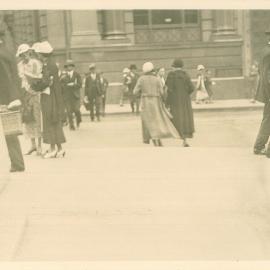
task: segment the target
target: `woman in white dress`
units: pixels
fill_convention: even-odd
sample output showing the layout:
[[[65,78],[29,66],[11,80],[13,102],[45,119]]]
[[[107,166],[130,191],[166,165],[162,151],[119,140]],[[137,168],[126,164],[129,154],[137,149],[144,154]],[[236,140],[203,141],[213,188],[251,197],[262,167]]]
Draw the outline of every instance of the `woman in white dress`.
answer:
[[[31,86],[33,82],[38,79],[42,78],[42,63],[31,55],[31,48],[26,44],[21,44],[18,48],[16,56],[21,59],[18,64],[18,68],[19,76],[21,79],[21,86],[23,90],[24,96],[23,101],[24,101],[22,113],[25,130],[25,134],[27,138],[31,140],[31,144],[30,148],[25,155],[29,155],[35,152],[40,156],[42,152],[42,148],[41,119],[41,113],[40,98],[39,93],[33,90]]]
[[[205,67],[202,65],[198,65],[197,69],[198,73],[197,80],[196,91],[197,89],[196,96],[196,103],[199,104],[203,103],[207,101],[208,101],[209,97],[207,91],[205,83],[206,79],[205,72]]]

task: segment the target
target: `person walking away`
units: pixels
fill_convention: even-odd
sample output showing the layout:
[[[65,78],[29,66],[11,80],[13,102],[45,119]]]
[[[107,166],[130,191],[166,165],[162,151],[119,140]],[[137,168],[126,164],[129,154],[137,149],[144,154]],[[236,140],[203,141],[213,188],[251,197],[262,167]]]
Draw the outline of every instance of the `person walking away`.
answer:
[[[81,93],[82,81],[81,77],[79,73],[75,71],[75,65],[72,60],[67,60],[65,67],[67,71],[60,80],[61,84],[63,87],[63,93],[64,103],[67,110],[67,113],[69,125],[70,130],[75,130],[75,127],[73,119],[73,114],[75,114],[76,122],[76,126],[78,129],[82,120],[81,117],[80,107],[81,103]]]
[[[5,30],[0,26],[0,106],[7,106],[7,108],[11,110],[20,107],[22,103],[21,103],[20,99],[21,97],[19,87],[19,79],[18,75],[16,59],[7,49],[4,42],[5,36]],[[5,137],[11,164],[10,172],[21,172],[25,170],[25,166],[20,144],[18,137],[15,135],[9,135]]]
[[[256,61],[255,60],[250,69],[250,74],[249,78],[250,84],[251,99],[251,103],[255,103],[256,102],[255,98],[258,85],[259,76],[258,69],[258,62]]]
[[[255,100],[264,103],[263,117],[257,137],[254,146],[254,154],[259,155],[265,155],[270,159],[270,144],[266,147],[269,139],[270,133],[270,30],[265,32],[268,38],[268,43],[263,50],[259,66],[259,79],[257,91],[255,96]]]
[[[31,155],[34,151],[38,155],[42,155],[42,145],[41,122],[41,113],[40,96],[38,92],[34,91],[31,87],[32,81],[42,78],[42,64],[39,60],[35,59],[31,53],[31,47],[27,44],[21,44],[18,48],[16,56],[21,59],[18,65],[19,76],[21,79],[21,87],[23,91],[23,98],[22,119],[25,129],[25,134],[27,138],[31,140],[31,145],[30,149],[26,153],[26,155]]]
[[[194,87],[188,74],[183,70],[184,64],[181,58],[176,58],[173,62],[172,66],[174,71],[170,71],[168,75],[166,80],[166,84],[168,88],[168,92],[167,103],[170,109],[170,111],[173,117],[172,121],[179,134],[183,141],[183,147],[189,147],[187,140],[187,138],[192,138],[195,130],[194,125],[193,113],[190,96],[194,90]]]
[[[211,76],[211,72],[210,70],[206,70],[205,73],[205,80],[204,82],[205,86],[208,96],[208,103],[212,104],[213,102],[213,93],[212,86],[216,84],[214,83],[216,82],[212,81]]]
[[[199,104],[203,103],[207,101],[209,97],[205,86],[205,67],[202,65],[198,65],[197,70],[198,71],[197,80],[196,91],[197,89],[196,96],[196,103]]]
[[[126,93],[130,92],[129,91],[128,85],[129,85],[131,81],[130,72],[129,68],[124,68],[122,72],[123,76],[123,87],[121,88],[120,101],[120,105],[121,107],[124,106],[124,101]]]
[[[167,89],[165,77],[165,68],[161,67],[162,68],[158,68],[157,71],[157,76],[160,80],[164,90],[164,102],[166,102],[167,94]]]
[[[139,77],[137,70],[137,69],[136,65],[132,64],[129,69],[130,69],[129,78],[128,77],[129,83],[126,85],[128,85],[129,93],[130,104],[132,111],[132,113],[134,113],[136,112],[137,115],[139,113],[140,99],[138,95],[134,94],[134,89],[136,85],[137,81]]]
[[[41,92],[41,104],[43,123],[43,142],[50,145],[50,149],[44,154],[44,158],[49,158],[64,157],[66,153],[62,146],[66,141],[63,130],[62,123],[62,112],[63,100],[61,92],[61,87],[58,74],[58,69],[55,62],[53,58],[53,49],[48,40],[40,43],[38,47],[35,50],[43,64],[42,75],[42,79],[36,82],[32,86],[33,90]]]
[[[90,115],[91,122],[92,121],[94,121],[96,116],[97,121],[100,121],[100,111],[102,95],[102,88],[99,74],[97,74],[96,69],[96,65],[94,64],[90,64],[89,67],[89,71],[90,71],[86,78],[85,83],[85,101],[89,103]]]
[[[159,79],[154,73],[154,65],[150,62],[145,62],[142,67],[144,75],[139,78],[136,85],[134,89],[134,95],[141,95],[141,117],[142,123],[143,143],[149,144],[152,139],[154,146],[162,146],[161,139],[166,138],[179,138],[179,134],[173,125],[170,119],[170,115],[165,106],[162,100],[162,96],[164,95],[164,89]]]
[[[102,92],[102,97],[101,95],[102,101],[101,99],[102,105],[102,116],[105,117],[105,111],[106,101],[107,91],[109,84],[107,79],[105,78],[104,77],[103,72],[99,72],[101,86]]]

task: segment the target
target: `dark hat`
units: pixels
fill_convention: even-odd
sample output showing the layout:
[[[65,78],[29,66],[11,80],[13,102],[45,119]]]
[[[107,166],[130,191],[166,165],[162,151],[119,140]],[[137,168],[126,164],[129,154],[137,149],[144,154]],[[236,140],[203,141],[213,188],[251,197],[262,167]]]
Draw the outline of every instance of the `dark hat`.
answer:
[[[75,65],[73,61],[74,60],[68,59],[65,64],[64,67],[72,66],[75,67]]]
[[[178,58],[177,58],[173,61],[172,66],[173,67],[178,68],[182,68],[184,65],[183,61],[180,57]]]
[[[129,68],[131,70],[137,70],[137,66],[135,64],[131,64]]]

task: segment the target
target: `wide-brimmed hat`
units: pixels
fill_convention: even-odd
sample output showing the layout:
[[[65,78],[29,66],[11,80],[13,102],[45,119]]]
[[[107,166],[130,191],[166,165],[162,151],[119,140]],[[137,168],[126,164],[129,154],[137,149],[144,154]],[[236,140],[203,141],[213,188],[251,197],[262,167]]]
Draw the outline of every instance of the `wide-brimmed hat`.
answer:
[[[182,68],[184,65],[183,60],[179,57],[175,59],[172,64],[172,67],[178,68]]]
[[[96,68],[96,64],[95,63],[91,63],[89,66],[89,69],[93,69]]]
[[[146,73],[150,72],[154,70],[154,66],[153,63],[149,62],[147,62],[143,64],[142,69],[144,73]]]
[[[66,67],[70,66],[75,67],[75,63],[72,61],[74,60],[68,59],[65,64],[64,67]]]
[[[130,69],[128,68],[124,68],[122,72],[123,73],[129,73],[130,71]]]
[[[53,52],[53,49],[51,45],[48,41],[45,41],[38,43],[35,49],[35,52],[43,54],[49,54]]]
[[[200,65],[197,66],[197,70],[200,71],[200,70],[204,70],[206,68],[204,66],[200,64]]]
[[[18,57],[22,54],[27,52],[31,49],[29,45],[27,44],[23,44],[19,45],[16,53],[16,57]]]

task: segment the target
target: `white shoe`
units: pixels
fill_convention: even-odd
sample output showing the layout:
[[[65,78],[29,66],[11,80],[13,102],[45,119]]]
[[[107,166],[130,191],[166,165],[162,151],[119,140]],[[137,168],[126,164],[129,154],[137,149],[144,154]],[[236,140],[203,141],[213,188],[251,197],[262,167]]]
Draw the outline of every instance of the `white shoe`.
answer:
[[[61,149],[63,150],[58,151],[56,155],[56,159],[57,158],[61,157],[64,158],[66,154],[65,150]]]
[[[57,154],[57,152],[55,149],[54,151],[48,152],[42,157],[46,159],[51,158],[56,158]]]

